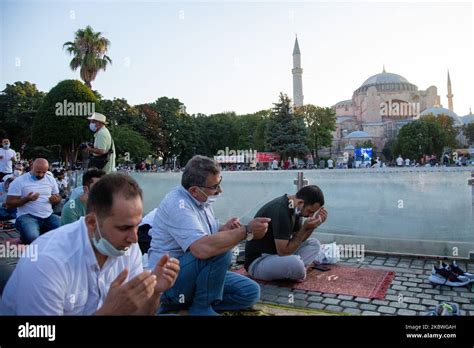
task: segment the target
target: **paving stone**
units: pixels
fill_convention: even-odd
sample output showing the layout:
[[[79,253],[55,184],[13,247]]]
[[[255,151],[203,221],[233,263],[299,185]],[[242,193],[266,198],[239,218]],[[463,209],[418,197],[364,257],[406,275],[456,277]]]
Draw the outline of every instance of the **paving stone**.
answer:
[[[404,278],[405,277],[412,278],[416,278],[417,276],[417,274],[413,273],[403,273]]]
[[[424,293],[419,293],[421,294],[415,294],[415,297],[423,299],[433,299],[433,295]]]
[[[407,290],[407,287],[406,286],[398,285],[395,285],[391,286],[392,289],[402,291]]]
[[[420,299],[415,297],[404,297],[403,300],[404,303],[418,304],[420,303]]]
[[[309,291],[306,293],[311,296],[312,295],[321,295],[322,293],[321,292]]]
[[[405,263],[401,262],[397,264],[397,267],[404,268],[408,268],[410,267],[410,263]]]
[[[452,290],[459,293],[462,292],[468,292],[470,291],[465,288],[467,287],[453,287]]]
[[[282,290],[278,292],[278,296],[284,296],[288,297],[288,295],[292,292],[289,289],[287,290]]]
[[[378,308],[378,312],[386,314],[394,314],[396,311],[396,309],[392,307],[384,306],[382,306]]]
[[[468,304],[472,302],[468,299],[468,298],[456,296],[453,296],[452,299],[453,302],[457,303],[461,303]]]
[[[413,316],[417,315],[417,312],[413,310],[404,309],[400,309],[397,311],[397,315],[406,316]]]
[[[429,306],[435,306],[439,304],[439,301],[426,299],[423,299],[421,302],[421,304]]]
[[[321,296],[310,296],[307,300],[307,301],[312,302],[321,302],[324,298]]]
[[[423,279],[415,278],[409,278],[408,281],[411,282],[416,283],[418,284],[423,283]]]
[[[388,305],[389,301],[379,300],[374,300],[373,299],[372,304],[383,306],[384,306]]]
[[[356,302],[352,301],[343,301],[338,305],[345,307],[354,308],[356,308],[360,305]]]
[[[310,303],[308,306],[308,308],[315,309],[323,309],[327,306],[325,304],[319,303]]]
[[[294,299],[300,300],[304,300],[307,299],[308,295],[304,293],[294,293],[293,296],[294,294]]]
[[[268,294],[263,294],[261,297],[262,300],[267,301],[276,301],[278,297],[279,296]]]
[[[367,316],[380,316],[381,314],[382,313],[371,311],[364,311],[363,310],[362,315]]]
[[[397,294],[398,292],[396,290],[392,289],[388,289],[387,292],[387,294]]]
[[[287,305],[289,304],[289,300],[288,297],[278,297],[276,300],[277,303],[279,304],[283,304]]]
[[[338,299],[329,298],[327,298],[323,300],[322,303],[330,305],[336,305],[340,303],[342,301]]]
[[[474,304],[462,304],[461,307],[462,309],[471,311],[474,310]]]
[[[399,281],[408,281],[408,278],[407,277],[397,276],[393,279]]]
[[[399,297],[400,296],[394,295],[386,295],[384,299],[390,301],[398,301]]]
[[[458,293],[454,291],[450,290],[442,290],[441,293],[442,295],[451,296],[458,296]]]
[[[365,304],[361,304],[359,308],[363,310],[371,311],[375,311],[377,310],[377,306],[376,305],[368,304],[363,303]]]
[[[377,260],[375,260],[371,262],[371,265],[383,265],[385,261]]]
[[[409,287],[408,289],[410,292],[421,293],[423,292],[423,289],[422,288],[414,287]]]
[[[343,310],[343,313],[346,313],[356,315],[361,314],[361,310],[354,308],[347,308]]]
[[[392,281],[392,285],[402,285],[402,281],[394,280]]]
[[[330,306],[327,306],[325,310],[338,312],[342,312],[343,308],[342,307],[333,305],[328,305]]]
[[[291,302],[287,303],[291,306],[300,307],[306,307],[308,304],[308,302],[303,300],[295,300],[294,302]]]
[[[430,294],[437,295],[441,294],[440,290],[434,289],[428,289],[423,292]]]
[[[422,284],[418,284],[418,287],[424,289],[431,289],[433,288],[432,284],[420,283]]]
[[[408,306],[408,304],[407,303],[391,302],[389,304],[390,307],[399,308],[407,308]]]
[[[372,300],[370,298],[358,297],[357,296],[354,300],[354,301],[364,303],[368,303]]]
[[[427,311],[427,307],[423,305],[415,304],[410,304],[408,308],[413,310],[422,311]]]
[[[463,292],[459,294],[462,296],[460,297],[464,297],[474,299],[474,293],[467,292]]]
[[[406,297],[415,297],[415,295],[416,293],[409,291],[403,291],[399,293]]]
[[[336,294],[326,293],[322,294],[323,297],[328,298],[336,298],[337,296]]]
[[[451,296],[435,295],[434,298],[435,300],[444,301],[449,301],[447,302],[451,301],[452,297]]]
[[[350,301],[353,300],[354,296],[344,295],[338,295],[337,298],[342,300],[346,300]]]

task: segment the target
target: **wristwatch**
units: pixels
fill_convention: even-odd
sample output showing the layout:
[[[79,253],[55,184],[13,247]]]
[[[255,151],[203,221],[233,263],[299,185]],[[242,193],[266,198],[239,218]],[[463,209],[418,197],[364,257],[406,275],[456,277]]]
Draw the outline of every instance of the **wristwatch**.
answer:
[[[254,234],[253,233],[250,229],[249,225],[245,225],[246,237],[246,241],[250,241],[254,238]]]

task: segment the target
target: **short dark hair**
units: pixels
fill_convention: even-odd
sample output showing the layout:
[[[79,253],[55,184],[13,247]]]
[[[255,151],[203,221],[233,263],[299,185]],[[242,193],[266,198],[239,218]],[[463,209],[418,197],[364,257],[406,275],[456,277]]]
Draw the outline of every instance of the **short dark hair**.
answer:
[[[181,184],[185,189],[189,189],[192,186],[204,186],[209,175],[215,175],[220,173],[220,168],[218,163],[214,160],[210,158],[200,155],[196,155],[188,161],[186,165],[182,177]]]
[[[113,196],[120,194],[124,199],[129,200],[138,197],[143,201],[142,191],[137,182],[131,177],[123,173],[112,173],[103,176],[93,187],[88,196],[86,214],[93,212],[102,217],[109,215],[113,205]]]
[[[303,186],[296,194],[296,198],[298,199],[302,199],[304,201],[304,205],[312,205],[316,203],[319,203],[322,207],[324,204],[324,196],[322,191],[318,186],[314,185]]]
[[[97,169],[98,168],[91,168],[85,172],[84,173],[82,177],[82,186],[85,186],[90,187],[88,186],[92,183],[92,179],[95,178],[100,178],[106,174],[105,171]]]

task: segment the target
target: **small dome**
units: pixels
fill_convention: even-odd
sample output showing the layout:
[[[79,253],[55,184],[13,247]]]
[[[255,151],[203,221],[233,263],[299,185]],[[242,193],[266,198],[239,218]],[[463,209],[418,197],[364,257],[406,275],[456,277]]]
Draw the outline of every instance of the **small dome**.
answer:
[[[353,145],[349,144],[345,146],[344,150],[348,150],[351,151],[355,150],[355,147]]]
[[[467,115],[466,115],[462,117],[461,118],[462,122],[467,125],[468,124],[474,122],[474,114],[469,114]]]
[[[354,138],[371,138],[372,136],[366,132],[362,131],[356,131],[352,132],[343,138],[349,139]]]
[[[463,121],[459,118],[457,114],[450,110],[445,108],[439,107],[432,107],[421,112],[420,116],[426,116],[431,114],[435,116],[438,116],[443,114],[452,118],[454,122],[454,126],[458,126],[463,124]]]

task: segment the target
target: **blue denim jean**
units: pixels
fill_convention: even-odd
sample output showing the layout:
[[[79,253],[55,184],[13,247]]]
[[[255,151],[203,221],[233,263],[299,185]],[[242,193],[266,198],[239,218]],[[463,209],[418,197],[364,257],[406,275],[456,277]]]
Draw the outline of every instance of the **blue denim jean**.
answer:
[[[16,218],[17,208],[9,209],[2,207],[0,207],[0,221],[11,220]]]
[[[30,214],[25,214],[17,218],[15,222],[15,228],[19,231],[22,243],[29,244],[41,235],[49,231],[60,227],[61,223],[60,217],[52,213],[48,218],[41,218],[34,216]]]
[[[159,313],[163,313],[169,310],[189,309],[189,315],[216,315],[215,311],[248,309],[258,301],[260,297],[260,288],[258,284],[252,280],[246,277],[233,272],[228,271],[231,261],[231,253],[229,252],[203,260],[196,258],[191,252],[187,252],[179,258],[180,264],[180,271],[174,286],[163,294],[161,298],[161,305]]]

